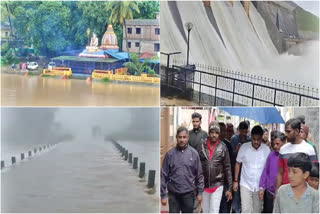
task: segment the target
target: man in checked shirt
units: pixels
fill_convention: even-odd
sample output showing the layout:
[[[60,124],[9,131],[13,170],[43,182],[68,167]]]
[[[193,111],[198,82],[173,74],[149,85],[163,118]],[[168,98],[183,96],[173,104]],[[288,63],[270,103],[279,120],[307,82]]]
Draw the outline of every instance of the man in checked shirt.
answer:
[[[169,197],[169,213],[193,213],[194,198],[194,190],[197,186],[197,199],[200,207],[202,199],[202,194],[204,190],[204,180],[202,172],[202,168],[198,153],[195,149],[188,145],[189,133],[187,129],[183,127],[179,127],[177,131],[176,137],[177,141],[177,146],[169,151],[166,155],[163,162],[161,173],[161,202],[163,206],[166,206]],[[167,193],[167,189],[168,191],[168,196]]]

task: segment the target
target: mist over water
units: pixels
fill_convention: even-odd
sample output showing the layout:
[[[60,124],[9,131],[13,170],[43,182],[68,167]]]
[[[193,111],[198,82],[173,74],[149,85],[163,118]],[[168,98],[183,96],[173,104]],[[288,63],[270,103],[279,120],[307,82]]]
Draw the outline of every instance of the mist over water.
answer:
[[[8,157],[25,152],[27,148],[50,142],[58,144],[50,148],[22,161],[18,160],[14,165],[6,164],[6,168],[1,173],[1,196],[2,212],[158,212],[158,192],[150,195],[146,193],[146,182],[139,182],[137,171],[133,170],[127,161],[123,161],[113,144],[104,138],[114,138],[125,144],[127,148],[139,156],[139,161],[145,161],[147,169],[156,169],[158,177],[159,157],[159,108],[2,108],[1,130],[2,134],[1,145],[1,154]],[[160,181],[156,179],[156,186]]]

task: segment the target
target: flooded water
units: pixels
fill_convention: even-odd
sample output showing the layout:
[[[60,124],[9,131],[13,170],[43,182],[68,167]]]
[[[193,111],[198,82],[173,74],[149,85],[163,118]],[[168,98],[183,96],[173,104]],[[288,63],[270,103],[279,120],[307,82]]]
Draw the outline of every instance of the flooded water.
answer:
[[[150,195],[145,192],[146,182],[139,182],[136,171],[132,169],[127,162],[122,160],[118,152],[112,144],[101,139],[81,142],[64,142],[59,144],[47,151],[47,152],[19,162],[15,165],[1,171],[1,184],[2,188],[1,193],[1,212],[49,212],[53,213],[62,212],[77,212],[82,213],[89,212],[93,213],[102,212],[134,212],[138,213],[145,212],[159,212],[159,198],[158,193]],[[150,155],[158,158],[159,153]]]
[[[160,100],[160,89],[158,85],[147,85],[127,83],[113,83],[95,82],[89,83],[85,80],[71,79],[66,80],[49,78],[41,78],[37,76],[25,77],[21,75],[7,74],[1,74],[1,105],[4,106],[159,106]]]
[[[118,141],[119,144],[123,146],[127,149],[129,153],[133,153],[133,157],[138,157],[138,167],[140,166],[140,162],[144,162],[146,163],[145,168],[146,166],[146,174],[147,174],[149,170],[156,170],[156,179],[155,183],[156,187],[156,191],[159,193],[160,176],[159,172],[160,160],[161,159],[152,154],[160,154],[160,148],[159,141],[141,141],[137,142],[127,141]]]

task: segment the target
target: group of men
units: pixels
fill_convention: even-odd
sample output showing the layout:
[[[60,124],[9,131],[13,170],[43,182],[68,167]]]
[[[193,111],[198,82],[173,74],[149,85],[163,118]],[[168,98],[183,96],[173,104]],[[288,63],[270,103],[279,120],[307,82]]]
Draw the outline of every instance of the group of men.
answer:
[[[237,129],[238,134],[234,134],[232,124],[213,122],[209,124],[208,133],[201,129],[201,115],[195,112],[192,116],[193,129],[189,131],[184,127],[178,128],[176,136],[177,146],[167,153],[162,164],[161,175],[161,202],[164,206],[169,203],[169,213],[191,213],[195,212],[212,213],[229,213],[233,211],[237,213],[304,212],[312,213],[319,212],[319,199],[317,190],[319,183],[319,167],[315,148],[311,142],[306,143],[305,139],[302,121],[298,119],[289,119],[285,125],[285,134],[278,131],[271,131],[271,142],[269,142],[269,131],[258,125],[253,127],[249,134],[250,126],[249,121],[241,121]],[[315,179],[314,184],[310,183],[311,177]],[[291,206],[294,202],[295,206]]]

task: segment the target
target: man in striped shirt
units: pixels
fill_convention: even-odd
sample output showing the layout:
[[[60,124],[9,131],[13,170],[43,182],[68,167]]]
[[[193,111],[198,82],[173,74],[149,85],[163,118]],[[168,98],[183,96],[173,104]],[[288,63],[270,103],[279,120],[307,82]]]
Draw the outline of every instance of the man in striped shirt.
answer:
[[[295,153],[300,152],[307,154],[310,158],[311,161],[318,161],[317,158],[314,148],[304,140],[302,139],[300,135],[301,127],[301,121],[298,119],[295,118],[288,120],[285,125],[285,132],[287,139],[287,143],[283,146],[281,148],[279,154],[280,152],[279,160],[278,165],[279,163],[279,170],[277,178],[277,182],[276,191],[277,193],[277,191],[281,185],[290,183],[289,182],[288,173],[288,158],[295,154]]]

